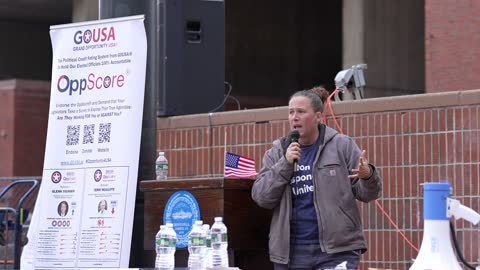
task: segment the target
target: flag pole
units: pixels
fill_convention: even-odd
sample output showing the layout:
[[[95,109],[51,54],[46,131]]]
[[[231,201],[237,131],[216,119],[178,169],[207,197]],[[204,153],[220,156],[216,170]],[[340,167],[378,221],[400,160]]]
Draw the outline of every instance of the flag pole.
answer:
[[[226,150],[227,145],[226,147],[227,143],[227,129],[225,129],[224,140],[224,167],[223,165],[224,171],[224,177],[225,179],[225,174],[226,160],[226,156],[227,148]]]

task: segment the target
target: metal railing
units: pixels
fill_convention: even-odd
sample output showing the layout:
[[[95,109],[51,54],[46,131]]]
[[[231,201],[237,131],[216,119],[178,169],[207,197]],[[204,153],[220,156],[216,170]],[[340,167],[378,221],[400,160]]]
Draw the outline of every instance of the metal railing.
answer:
[[[32,195],[36,190],[39,185],[41,177],[0,177],[0,202],[3,206],[0,207],[0,244],[5,246],[4,258],[0,260],[0,264],[3,264],[4,266],[13,264],[13,269],[20,269],[20,260],[21,250],[28,240],[24,228],[25,222],[29,214],[33,209],[35,199]],[[9,259],[7,254],[9,239],[8,235],[10,230],[14,230],[13,249],[13,260]]]

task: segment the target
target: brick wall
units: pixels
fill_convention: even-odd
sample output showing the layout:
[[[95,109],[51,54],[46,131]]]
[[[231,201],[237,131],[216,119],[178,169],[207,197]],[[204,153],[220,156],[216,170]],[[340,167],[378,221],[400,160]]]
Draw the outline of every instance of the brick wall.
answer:
[[[480,64],[478,60],[480,57],[480,33],[478,30],[480,22],[478,18],[480,17],[480,1],[470,0],[462,1],[440,0],[425,0],[425,69],[426,93],[435,92],[471,89],[478,89],[480,85],[480,77],[476,75],[480,73]]]
[[[43,158],[45,154],[45,145],[47,130],[49,101],[50,97],[50,82],[42,81],[20,80],[6,80],[0,82],[0,186],[1,188],[7,185],[12,181],[8,177],[33,176],[37,176],[42,175],[43,167]],[[13,187],[0,201],[0,205],[5,206],[14,206],[18,205],[18,201],[30,187],[30,183]],[[38,188],[25,202],[24,207],[32,211],[37,196]]]
[[[369,161],[377,166],[384,178],[384,197],[378,201],[392,217],[409,239],[419,248],[421,243],[423,223],[421,182],[448,179],[453,187],[453,196],[477,211],[480,210],[479,172],[480,156],[480,123],[478,119],[480,107],[480,90],[470,91],[437,93],[334,103],[333,108],[344,132],[354,138],[360,147],[366,149]],[[288,132],[287,107],[264,109],[162,118],[157,120],[157,150],[165,150],[171,167],[170,176],[175,178],[222,176],[224,149],[254,158],[257,162],[257,171],[260,167],[263,154],[270,146],[272,141]],[[361,205],[366,236],[370,249],[363,257],[363,266],[407,269],[416,253],[398,234],[374,203]],[[479,258],[479,228],[462,221],[456,221],[458,236],[466,259],[476,263]],[[330,116],[328,124],[334,126]]]
[[[0,160],[2,165],[0,167],[0,176],[37,176],[42,174],[48,119],[50,83],[45,81],[17,80],[0,81]]]
[[[0,82],[0,177],[38,176],[42,175],[48,118],[50,83],[45,81],[19,80],[5,80]],[[30,184],[26,185],[18,185],[11,189],[0,201],[0,205],[14,206],[18,204],[18,199],[30,188]],[[38,188],[23,205],[28,209],[33,209]],[[0,181],[0,187],[6,186],[10,181],[5,178]]]
[[[27,175],[34,176],[42,175],[47,131],[48,121],[48,116],[50,97],[50,82],[46,81],[28,81],[16,80],[14,109],[15,111],[15,127],[14,131],[15,139],[14,143],[15,151],[13,174],[15,176],[23,176]]]

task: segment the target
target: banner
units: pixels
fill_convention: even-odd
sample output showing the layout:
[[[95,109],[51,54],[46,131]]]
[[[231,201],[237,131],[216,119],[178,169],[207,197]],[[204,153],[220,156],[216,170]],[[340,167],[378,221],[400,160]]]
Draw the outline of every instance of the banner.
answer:
[[[147,42],[142,15],[122,18],[52,26],[50,30],[53,52],[51,94],[43,177],[29,231],[29,242],[22,254],[21,269],[128,268],[136,193],[145,85]]]

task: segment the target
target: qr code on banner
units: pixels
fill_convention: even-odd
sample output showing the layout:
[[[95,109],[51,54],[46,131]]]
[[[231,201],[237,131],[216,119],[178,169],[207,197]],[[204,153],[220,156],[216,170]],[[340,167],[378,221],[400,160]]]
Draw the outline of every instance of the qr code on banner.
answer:
[[[80,133],[80,125],[68,125],[67,128],[67,137],[66,144],[67,146],[74,145],[78,145],[79,141]]]
[[[94,134],[95,124],[92,124],[88,125],[84,125],[83,140],[83,144],[92,144],[94,141]]]
[[[110,142],[111,127],[111,123],[100,123],[99,130],[99,137],[98,141],[99,143],[103,143]]]

